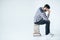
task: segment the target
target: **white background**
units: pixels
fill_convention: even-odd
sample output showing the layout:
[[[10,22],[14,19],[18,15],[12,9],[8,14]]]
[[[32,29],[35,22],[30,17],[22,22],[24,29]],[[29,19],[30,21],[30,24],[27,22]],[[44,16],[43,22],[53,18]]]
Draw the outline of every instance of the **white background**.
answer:
[[[36,39],[34,38],[32,34],[33,34],[33,26],[34,28],[33,19],[35,18],[33,18],[35,14],[35,13],[40,6],[42,7],[43,6],[46,4],[49,4],[51,7],[51,11],[50,18],[49,18],[51,22],[51,33],[54,33],[56,35],[50,40],[60,40],[59,36],[60,38],[60,26],[59,28],[60,24],[59,21],[60,23],[60,10],[59,12],[60,8],[60,5],[59,0],[0,0],[0,40],[41,40],[39,39],[41,38],[37,39],[39,38]],[[45,32],[45,26],[44,28],[45,24],[43,27],[43,24],[41,28],[40,26],[40,29],[43,36]],[[42,40],[44,40],[45,37],[44,37],[42,38],[41,39]]]

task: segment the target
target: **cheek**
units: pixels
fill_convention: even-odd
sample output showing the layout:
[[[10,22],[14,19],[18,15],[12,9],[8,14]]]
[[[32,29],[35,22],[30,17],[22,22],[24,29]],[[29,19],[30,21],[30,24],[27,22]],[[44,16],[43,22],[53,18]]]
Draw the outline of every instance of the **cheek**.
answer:
[[[46,11],[48,10],[47,8]]]
[[[47,12],[49,9],[46,9]]]

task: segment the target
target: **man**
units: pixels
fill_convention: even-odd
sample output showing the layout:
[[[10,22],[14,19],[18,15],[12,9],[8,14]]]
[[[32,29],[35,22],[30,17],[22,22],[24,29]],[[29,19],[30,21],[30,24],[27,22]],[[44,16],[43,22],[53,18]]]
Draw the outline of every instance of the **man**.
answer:
[[[37,11],[35,16],[34,17],[34,31],[33,35],[36,34],[40,35],[41,37],[41,34],[39,30],[39,25],[47,24],[46,25],[45,30],[46,28],[46,33],[44,34],[49,35],[51,35],[50,30],[50,20],[48,20],[50,13],[50,7],[47,3],[44,7],[40,7]],[[44,12],[48,12],[48,15],[46,17],[46,13]]]

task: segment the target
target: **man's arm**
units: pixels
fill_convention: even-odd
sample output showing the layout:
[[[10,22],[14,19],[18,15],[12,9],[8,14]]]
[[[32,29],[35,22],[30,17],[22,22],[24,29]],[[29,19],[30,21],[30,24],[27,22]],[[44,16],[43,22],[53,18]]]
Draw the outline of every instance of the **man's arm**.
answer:
[[[40,13],[40,15],[43,19],[44,20],[48,20],[48,18],[44,13]]]
[[[48,15],[47,16],[42,13],[41,14],[40,16],[45,20],[49,20],[48,19],[50,15],[50,10],[48,10]]]
[[[48,10],[48,14],[47,16],[49,19],[50,14],[50,10]]]
[[[47,16],[49,19],[50,14],[49,12]]]

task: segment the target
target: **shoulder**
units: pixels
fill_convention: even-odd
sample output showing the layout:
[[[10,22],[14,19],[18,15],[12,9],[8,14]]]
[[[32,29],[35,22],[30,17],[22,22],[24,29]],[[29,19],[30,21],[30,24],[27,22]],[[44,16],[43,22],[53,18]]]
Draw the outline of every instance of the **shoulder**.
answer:
[[[39,9],[41,13],[44,13],[43,8],[44,7],[40,7]]]
[[[36,13],[40,13],[38,14],[42,13],[42,7],[40,7],[38,8]]]
[[[42,8],[43,7],[39,7],[40,11]]]

